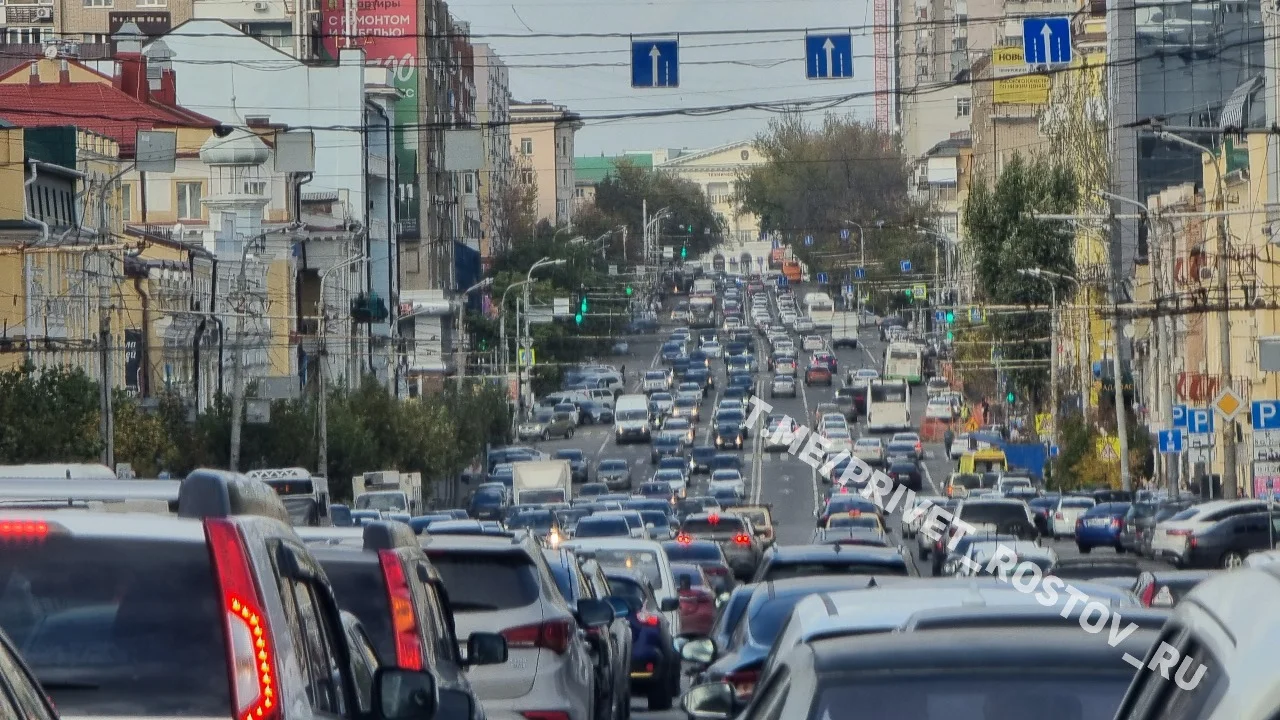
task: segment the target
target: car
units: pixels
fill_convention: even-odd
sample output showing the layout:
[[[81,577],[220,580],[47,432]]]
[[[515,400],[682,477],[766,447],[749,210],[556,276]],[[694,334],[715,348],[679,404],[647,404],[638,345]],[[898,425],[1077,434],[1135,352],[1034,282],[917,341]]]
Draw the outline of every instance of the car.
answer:
[[[885,459],[885,451],[883,443],[881,439],[877,437],[860,437],[855,441],[851,453],[868,465],[875,466],[883,464]]]
[[[904,577],[909,575],[907,563],[897,548],[884,548],[861,546],[823,545],[796,545],[788,546],[776,545],[765,553],[757,571],[750,581],[756,583],[799,577],[830,575],[847,575]]]
[[[855,509],[847,512],[830,515],[822,529],[856,528],[875,532],[882,536],[887,532],[882,520],[877,514],[865,512]]]
[[[271,717],[280,720],[311,720],[318,717],[394,720],[396,707],[420,707],[417,697],[454,691],[440,688],[430,667],[383,665],[367,645],[357,645],[359,622],[333,602],[333,589],[321,565],[290,525],[290,514],[274,490],[263,482],[223,470],[195,469],[184,480],[70,480],[59,477],[3,482],[0,497],[20,503],[5,506],[0,524],[8,584],[0,656],[0,685],[13,694],[0,697],[4,718],[127,716]],[[476,656],[493,660],[501,646],[485,646]],[[425,637],[406,623],[406,640]],[[38,506],[28,505],[33,491],[45,501]],[[386,696],[372,708],[362,698]]]
[[[745,433],[740,422],[731,421],[725,422],[719,422],[715,425],[712,435],[713,444],[718,449],[743,449],[745,441]]]
[[[731,590],[734,584],[733,573],[723,551],[718,543],[708,540],[696,540],[687,536],[682,537],[678,535],[673,541],[662,542],[662,548],[672,563],[686,563],[698,565],[706,574],[717,597]]]
[[[926,384],[926,393],[927,397],[931,398],[951,392],[951,385],[945,378],[932,378]]]
[[[890,547],[891,543],[885,534],[876,530],[851,526],[831,527],[817,529],[810,544],[840,545],[845,546],[849,545],[873,547]]]
[[[677,635],[664,615],[665,609],[671,607],[678,612],[679,599],[660,599],[653,588],[651,578],[639,570],[606,566],[604,572],[610,587],[610,601],[618,612],[626,617],[632,629],[632,652],[630,660],[630,693],[645,696],[650,711],[669,711],[680,690],[681,663],[674,647],[673,638]]]
[[[801,341],[801,350],[814,352],[823,350],[825,346],[825,342],[822,336],[818,335],[805,335]]]
[[[585,454],[581,449],[575,448],[562,448],[554,451],[553,458],[559,460],[565,460],[570,463],[571,471],[571,478],[573,483],[588,483],[590,476],[590,469]]]
[[[508,653],[505,639],[497,633],[473,633],[468,640],[468,653],[465,661],[452,625],[436,623],[435,617],[453,617],[454,611],[440,575],[427,558],[411,528],[401,523],[379,520],[357,529],[335,528],[297,528],[298,533],[319,562],[331,584],[339,607],[357,617],[383,665],[432,669],[441,688],[452,688],[471,697],[474,704],[479,704],[466,674],[473,667],[504,663]],[[408,614],[397,617],[398,600],[408,601]],[[380,585],[386,592],[369,592]],[[476,522],[468,520],[452,520],[439,522]],[[410,633],[417,635],[416,642],[408,639]]]
[[[892,443],[898,442],[903,443],[908,443],[912,445],[914,454],[914,459],[921,462],[924,458],[924,452],[922,440],[918,433],[912,432],[898,432],[893,434],[890,441]]]
[[[754,534],[749,521],[742,517],[729,513],[712,512],[710,513],[689,515],[682,520],[677,537],[678,541],[685,538],[714,541],[720,545],[736,577],[743,579],[751,577],[759,565],[763,549],[758,538]]]
[[[739,499],[746,496],[746,484],[741,472],[735,469],[720,469],[713,471],[708,482],[708,489],[714,496],[719,489],[729,488]]]
[[[772,507],[768,505],[743,505],[734,508],[734,513],[747,519],[751,524],[753,531],[760,541],[764,550],[772,546],[775,541],[775,532],[772,514]]]
[[[788,375],[777,375],[771,380],[770,393],[771,398],[786,397],[795,398],[797,395],[797,387],[794,376]]]
[[[541,407],[535,410],[530,418],[525,422],[520,424],[517,429],[517,438],[523,441],[530,440],[547,440],[554,436],[565,439],[571,438],[577,423],[571,413],[557,411],[551,408]]]
[[[1064,537],[1073,537],[1077,528],[1077,520],[1086,512],[1097,504],[1092,498],[1077,496],[1062,496],[1050,520],[1050,531],[1055,540]]]
[[[1113,547],[1118,554],[1126,552],[1120,537],[1124,516],[1130,508],[1130,503],[1109,502],[1095,505],[1077,518],[1075,532],[1076,545],[1082,554],[1090,552],[1094,547]]]
[[[853,447],[853,438],[847,426],[840,426],[828,425],[823,428],[822,433],[827,441],[826,455],[828,459],[833,459],[844,453],[852,453]]]
[[[651,442],[651,464],[656,465],[663,457],[683,457],[685,448],[684,434],[670,434],[664,433],[654,436]]]
[[[676,396],[671,413],[671,418],[684,418],[695,424],[700,420],[701,391],[695,395],[691,395],[681,392]]]
[[[680,610],[683,628],[687,636],[704,636],[710,632],[716,615],[716,600],[718,594],[712,586],[709,577],[700,565],[685,563],[673,563],[672,570],[675,576],[680,600]]]
[[[599,482],[603,483],[610,491],[620,489],[629,489],[632,485],[632,472],[630,463],[624,458],[602,458],[597,465],[596,476]]]
[[[811,386],[817,384],[821,384],[829,386],[833,384],[832,372],[829,367],[825,364],[813,362],[806,369],[804,379],[805,384]]]
[[[763,433],[763,449],[767,452],[777,452],[787,450],[793,442],[804,438],[799,433],[800,426],[798,422],[788,416],[777,414],[767,416]]]
[[[917,463],[918,461],[915,444],[909,441],[890,441],[885,447],[885,457],[888,464],[902,462]]]
[[[796,359],[790,355],[781,355],[774,358],[771,362],[771,370],[778,376],[788,376],[794,379],[798,372],[798,365]]]
[[[833,353],[826,351],[812,353],[811,362],[815,364],[825,365],[833,376],[838,374],[838,361],[836,357]]]
[[[670,487],[672,492],[678,499],[687,496],[688,476],[684,468],[667,468],[657,470],[650,481],[666,483]]]
[[[509,501],[509,495],[505,487],[498,484],[485,483],[478,486],[467,502],[467,511],[469,516],[478,520],[500,520],[504,517]]]

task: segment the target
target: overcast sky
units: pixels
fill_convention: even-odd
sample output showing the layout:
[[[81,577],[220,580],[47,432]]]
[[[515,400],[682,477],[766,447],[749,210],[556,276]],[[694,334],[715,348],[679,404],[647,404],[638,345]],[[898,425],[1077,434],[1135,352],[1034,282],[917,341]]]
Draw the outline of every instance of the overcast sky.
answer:
[[[873,115],[873,75],[870,0],[450,0],[453,16],[469,22],[476,42],[488,42],[510,68],[511,91],[517,100],[543,99],[566,106],[587,118],[587,124],[577,135],[576,155],[618,154],[626,150],[687,147],[702,148],[748,139],[765,127],[771,112],[752,109],[701,118],[682,116],[591,121],[590,116],[672,109],[689,109],[762,102],[772,103],[861,94],[838,109],[870,121]],[[683,35],[680,39],[680,88],[672,90],[631,88],[629,34],[639,38],[676,32],[801,29],[795,32],[705,35]],[[805,80],[803,28],[849,27],[853,32],[854,78],[850,80]],[[617,38],[528,37],[546,34],[621,33]],[[498,34],[521,35],[526,37],[485,37]]]

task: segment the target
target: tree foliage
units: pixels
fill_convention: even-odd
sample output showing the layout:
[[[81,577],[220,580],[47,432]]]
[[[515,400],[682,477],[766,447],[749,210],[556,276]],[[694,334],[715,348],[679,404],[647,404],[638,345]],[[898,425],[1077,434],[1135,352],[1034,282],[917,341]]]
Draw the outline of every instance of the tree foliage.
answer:
[[[1075,277],[1072,225],[1061,221],[1037,220],[1032,214],[1073,213],[1078,199],[1078,185],[1073,171],[1044,157],[1027,158],[1016,154],[1003,168],[993,188],[978,180],[972,187],[963,214],[970,264],[975,274],[975,299],[980,303],[1000,305],[1050,306],[1054,291],[1060,304],[1069,301],[1076,286],[1068,280],[1027,277],[1018,270],[1038,268],[1068,277]],[[1029,311],[988,313],[992,335],[1006,361],[1042,361],[1045,365],[1015,367],[1008,373],[1016,393],[1040,403],[1048,386],[1047,361],[1049,357],[1050,313]]]
[[[524,182],[524,171],[530,169],[528,156],[517,155],[515,159],[515,168],[492,195],[490,208],[495,235],[502,241],[501,246],[507,247],[536,236],[538,222],[537,213],[537,191],[535,185]]]
[[[81,460],[95,458],[101,450],[98,425],[100,404],[97,386],[81,369],[49,368],[38,372],[32,365],[22,368],[0,373],[0,459],[5,464],[37,463],[58,460]]]

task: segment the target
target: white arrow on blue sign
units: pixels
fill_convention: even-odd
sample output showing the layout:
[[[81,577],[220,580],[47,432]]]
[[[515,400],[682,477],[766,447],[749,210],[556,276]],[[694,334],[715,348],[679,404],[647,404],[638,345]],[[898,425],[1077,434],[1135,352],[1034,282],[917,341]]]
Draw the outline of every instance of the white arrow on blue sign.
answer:
[[[862,267],[858,267],[854,269],[854,278],[859,280],[864,279],[865,275],[865,269]]]
[[[854,289],[852,285],[846,284],[844,287],[844,295],[848,296],[854,294]]]
[[[1024,60],[1028,65],[1061,64],[1071,63],[1072,58],[1071,35],[1071,23],[1069,17],[1029,17],[1023,19]]]
[[[828,276],[826,272],[821,272],[817,274],[817,282],[820,284],[826,284],[828,281]]]
[[[840,230],[840,236],[841,240],[848,240],[850,237],[850,231],[846,228]]]
[[[934,317],[936,323],[944,323],[945,321],[946,315],[945,311],[937,310]]]
[[[656,39],[654,40],[633,40],[631,45],[632,57],[632,86],[638,88],[675,88],[679,86],[679,39]]]
[[[1159,431],[1158,436],[1159,452],[1167,454],[1179,453],[1183,451],[1183,434],[1181,430],[1177,429]]]
[[[804,246],[812,246],[813,242],[813,239],[811,235],[806,235],[804,238]]]
[[[912,264],[910,260],[901,260],[900,265],[901,272],[906,273],[910,273],[912,269]]]
[[[805,35],[806,79],[833,79],[853,77],[854,71],[852,53],[852,38],[850,33],[839,35]]]
[[[1214,431],[1214,414],[1211,408],[1188,408],[1187,431],[1192,434],[1212,434]]]
[[[1252,426],[1254,430],[1280,430],[1280,400],[1254,400],[1251,405]]]
[[[1188,409],[1186,405],[1180,404],[1172,407],[1172,427],[1176,429],[1186,429],[1188,426]]]

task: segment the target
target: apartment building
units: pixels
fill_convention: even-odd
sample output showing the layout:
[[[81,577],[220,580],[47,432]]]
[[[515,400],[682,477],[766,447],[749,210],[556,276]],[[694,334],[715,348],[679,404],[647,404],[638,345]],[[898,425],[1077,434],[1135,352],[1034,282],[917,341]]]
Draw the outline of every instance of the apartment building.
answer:
[[[540,99],[530,102],[511,102],[511,140],[512,152],[516,159],[518,181],[536,187],[538,218],[558,226],[571,224],[575,189],[574,166],[574,136],[584,126],[578,115],[567,108]]]

